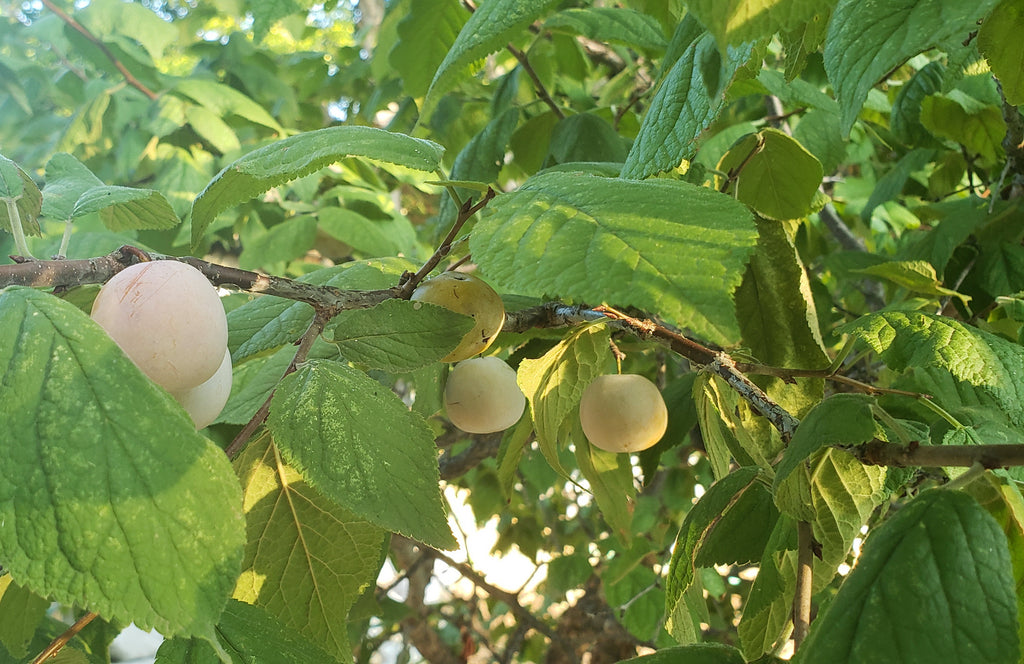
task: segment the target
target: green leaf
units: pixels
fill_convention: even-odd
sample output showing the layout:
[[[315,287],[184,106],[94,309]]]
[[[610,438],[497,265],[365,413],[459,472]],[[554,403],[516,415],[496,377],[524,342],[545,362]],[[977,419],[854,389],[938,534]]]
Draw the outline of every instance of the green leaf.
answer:
[[[618,454],[598,449],[587,442],[577,417],[572,423],[575,456],[580,472],[589,485],[599,509],[613,532],[624,544],[629,545],[632,538],[631,528],[634,505],[635,489],[632,468],[628,454]]]
[[[615,42],[637,47],[649,51],[665,50],[667,43],[660,25],[654,17],[631,9],[608,7],[567,8],[548,18],[543,25],[545,29],[583,36],[600,43]]]
[[[777,467],[774,483],[776,487],[801,463],[822,447],[837,445],[858,445],[873,439],[877,432],[872,411],[873,399],[865,395],[855,394],[836,394],[822,401],[803,418]]]
[[[280,134],[284,134],[284,129],[265,109],[239,90],[212,80],[197,78],[180,79],[172,89],[179,94],[189,98],[222,119],[235,115],[268,128]]]
[[[682,646],[664,648],[654,653],[620,661],[620,664],[678,664],[682,662],[689,664],[745,664],[742,654],[731,646],[715,643],[701,643]]]
[[[506,47],[509,41],[519,34],[556,4],[556,0],[490,0],[478,7],[463,26],[450,50],[436,70],[421,108],[420,123],[424,123],[430,118],[443,95],[454,87],[460,80],[464,79],[473,66],[488,55]]]
[[[924,99],[942,89],[945,68],[942,63],[933,61],[918,70],[900,89],[894,101],[890,117],[890,127],[898,139],[909,145],[920,144],[929,145],[929,133],[922,125],[920,120],[921,104]]]
[[[835,0],[730,0],[724,2],[717,0],[698,0],[687,4],[688,8],[715,37],[722,49],[729,44],[733,45],[772,36],[776,31],[787,31],[802,27],[817,14],[833,5]]]
[[[945,662],[1000,664],[1017,663],[1020,657],[1014,580],[1005,536],[993,518],[971,497],[955,491],[934,490],[923,493],[870,534],[857,563],[823,617],[819,618],[793,661],[843,663],[882,661],[906,664]]]
[[[234,598],[263,608],[286,627],[301,633],[341,661],[352,661],[345,625],[349,610],[361,593],[374,582],[380,567],[380,553],[386,538],[383,530],[329,501],[316,491],[299,472],[285,463],[268,434],[250,443],[234,463],[243,488],[248,538],[242,572],[234,592]]]
[[[625,160],[628,150],[628,144],[608,121],[594,113],[585,112],[572,115],[559,121],[552,130],[548,154],[549,160],[558,163],[585,162],[602,162],[619,163]]]
[[[192,245],[196,248],[208,226],[220,212],[263,193],[274,187],[314,172],[343,158],[355,156],[391,163],[422,171],[432,172],[439,166],[444,147],[430,141],[365,126],[336,126],[300,134],[268,144],[236,160],[223,169],[197,197],[192,207]]]
[[[406,218],[398,215],[386,220],[373,220],[347,208],[330,207],[319,210],[317,219],[319,228],[332,237],[349,245],[355,250],[366,256],[391,256],[409,252],[416,243],[415,230]]]
[[[281,664],[334,664],[341,661],[347,661],[348,657],[334,658],[311,640],[286,627],[265,609],[251,604],[232,599],[228,603],[217,626],[218,639],[221,645],[231,658],[232,664],[248,664],[261,661],[271,661]],[[165,641],[158,650],[154,664],[218,664],[219,660],[215,652],[208,642],[178,638]]]
[[[213,639],[213,627],[237,575],[244,540],[239,488],[222,451],[196,432],[189,417],[167,393],[146,379],[102,329],[74,306],[43,292],[11,287],[0,293],[0,366],[5,367],[0,386],[0,447],[0,522],[0,558],[18,584],[56,601],[81,606],[108,618],[173,635],[193,635]]]
[[[239,258],[239,266],[244,269],[254,270],[268,267],[276,263],[285,262],[305,256],[315,246],[317,231],[317,221],[312,215],[299,215],[288,219],[254,236],[251,241],[244,243],[243,250]]]
[[[987,60],[992,71],[999,80],[1004,96],[1009,104],[1016,106],[1024,105],[1024,43],[1018,38],[1024,29],[1024,8],[1019,3],[1007,0],[999,3],[984,21],[978,33],[978,47]]]
[[[584,389],[596,377],[603,374],[610,358],[608,351],[608,331],[603,327],[587,326],[571,334],[538,359],[522,359],[517,372],[517,380],[529,403],[539,448],[552,467],[564,476],[568,476],[559,459],[559,449],[564,443],[569,417],[578,417],[578,405]]]
[[[665,584],[666,596],[667,630],[675,635],[680,625],[689,620],[683,598],[694,577],[697,568],[718,563],[727,564],[760,560],[765,545],[778,517],[767,486],[767,476],[758,468],[744,466],[711,485],[687,514],[676,538]]]
[[[41,234],[38,219],[42,204],[42,194],[30,176],[14,162],[0,154],[0,203],[4,198],[15,200],[24,233],[37,235]],[[6,205],[0,205],[0,229],[11,231],[11,217]]]
[[[748,209],[727,195],[674,180],[627,181],[569,172],[548,172],[529,178],[516,192],[500,195],[486,208],[471,237],[470,246],[475,260],[485,269],[495,285],[527,295],[561,297],[596,304],[600,302],[646,309],[721,344],[737,340],[739,334],[730,295],[742,277],[742,268],[756,241],[756,232]]]
[[[7,651],[16,658],[24,658],[28,651],[28,646],[39,624],[43,619],[51,602],[47,599],[35,594],[14,582],[8,573],[0,577],[0,642]]]
[[[241,145],[236,133],[219,115],[202,106],[189,106],[185,112],[186,120],[199,136],[206,140],[213,148],[223,154],[239,150]]]
[[[723,157],[718,166],[719,170],[737,175],[727,190],[764,217],[777,220],[797,219],[810,213],[823,175],[821,163],[793,138],[776,129],[764,129],[757,134],[748,136],[737,142]]]
[[[1003,153],[1002,142],[1007,130],[1000,107],[979,101],[955,89],[945,95],[934,94],[924,98],[921,103],[920,120],[923,126],[937,136],[951,140],[965,147],[968,153],[979,156],[985,164],[994,164],[1002,159]]]
[[[47,163],[45,172],[46,182],[42,193],[43,197],[41,211],[42,215],[55,221],[68,222],[73,219],[75,206],[81,195],[93,188],[105,185],[91,170],[72,155],[64,152],[55,154]]]
[[[331,500],[376,525],[442,549],[453,549],[457,544],[448,526],[440,494],[436,449],[431,431],[419,416],[411,412],[394,393],[362,372],[339,363],[324,361],[310,361],[281,381],[272,402],[267,424],[286,459],[300,471],[309,483]]]
[[[471,15],[458,0],[412,0],[405,16],[397,25],[398,40],[388,54],[388,62],[402,78],[405,92],[413,98],[422,98],[427,92],[431,80],[455,42],[462,28]]]
[[[879,179],[868,200],[861,212],[861,219],[866,222],[870,222],[873,210],[878,207],[899,197],[908,181],[913,173],[922,169],[931,161],[935,151],[930,149],[916,148],[903,155],[897,163],[889,169],[885,175]]]
[[[464,335],[474,328],[473,318],[431,304],[395,299],[390,299],[372,308],[343,311],[331,320],[325,331],[325,339],[337,345],[342,354],[349,360],[392,373],[407,373],[439,361],[456,347]]]
[[[867,1],[861,0],[839,0],[831,18],[824,48],[824,66],[841,108],[841,127],[844,135],[848,135],[872,87],[888,73],[911,57],[933,47],[944,47],[963,41],[976,27],[976,21],[988,13],[999,0],[983,0],[967,3],[957,0],[935,0],[927,2],[916,0]]]
[[[796,529],[793,521],[784,516],[777,521],[772,537],[758,566],[758,572],[743,607],[741,620],[737,628],[743,652],[748,661],[756,661],[763,653],[774,651],[780,639],[787,639],[789,634],[786,628],[791,623],[796,577]]]
[[[992,334],[973,328],[953,319],[917,312],[902,312],[890,311],[866,316],[842,327],[839,331],[855,335],[867,342],[890,368],[901,371],[910,367],[935,368],[947,371],[958,381],[967,383],[994,399],[999,408],[1017,425],[1024,423],[1024,384],[1018,378],[1024,374],[1024,348]]]
[[[108,229],[115,232],[133,229],[163,229],[175,227],[180,222],[167,199],[160,193],[155,190],[103,185],[91,188],[81,194],[75,204],[72,214],[72,220],[98,211],[101,220]]]
[[[748,44],[728,48],[726,57],[715,73],[717,80],[714,94],[709,96],[705,72],[701,71],[701,64],[706,62],[711,54],[718,55],[716,44],[711,34],[705,34],[690,44],[665,76],[648,109],[638,134],[623,166],[621,177],[629,179],[643,179],[660,172],[675,169],[685,160],[691,159],[697,152],[696,140],[717,117],[724,103],[724,93],[739,67],[749,59],[753,48]]]
[[[922,261],[890,261],[851,271],[854,273],[863,274],[881,278],[891,282],[916,294],[931,296],[937,299],[945,297],[959,297],[965,304],[970,301],[971,297],[943,287],[937,277],[935,269],[929,262]]]

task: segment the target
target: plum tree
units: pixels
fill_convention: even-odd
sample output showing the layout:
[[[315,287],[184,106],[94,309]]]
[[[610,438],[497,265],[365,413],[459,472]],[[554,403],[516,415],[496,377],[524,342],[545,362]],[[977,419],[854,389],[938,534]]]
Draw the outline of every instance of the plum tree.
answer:
[[[171,392],[172,395],[190,415],[197,429],[204,428],[213,422],[224,408],[230,394],[232,383],[232,368],[230,351],[225,348],[223,359],[220,366],[211,378],[197,386],[180,392]]]
[[[445,387],[444,397],[446,412],[451,422],[460,429],[468,433],[490,433],[504,430],[516,423],[524,411],[526,400],[517,383],[516,372],[498,357],[489,356],[469,359],[459,363],[452,369]]]
[[[593,445],[610,452],[637,452],[649,448],[659,441],[667,429],[668,410],[659,389],[646,377],[636,374],[614,374],[600,376],[591,382],[585,389],[581,398],[579,412],[584,434]]]
[[[191,389],[210,379],[222,364],[227,343],[227,323],[225,313],[216,290],[199,270],[183,262],[162,260],[134,264],[115,275],[100,291],[93,304],[91,316],[111,337],[149,378],[172,393]]]
[[[475,320],[474,328],[467,333],[456,348],[441,360],[445,362],[458,362],[479,354],[488,348],[501,329],[505,318],[504,306],[500,297],[486,282],[472,275],[460,272],[448,271],[425,281],[414,290],[411,297],[412,301],[420,301],[439,305],[456,312],[470,316]]]

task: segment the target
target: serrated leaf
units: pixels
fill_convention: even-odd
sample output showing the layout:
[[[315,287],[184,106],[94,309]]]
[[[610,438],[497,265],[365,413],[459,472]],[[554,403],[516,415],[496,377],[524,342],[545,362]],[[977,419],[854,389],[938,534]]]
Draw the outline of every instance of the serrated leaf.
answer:
[[[441,360],[456,347],[464,335],[473,329],[474,322],[471,317],[456,313],[442,307],[420,302],[391,299],[369,309],[343,311],[331,321],[325,330],[325,339],[337,346],[343,356],[352,361],[392,373],[407,373]]]
[[[816,15],[834,5],[834,0],[733,0],[724,2],[717,0],[700,0],[688,3],[687,7],[716,38],[722,48],[729,44],[733,45],[772,36],[777,31],[787,31],[802,27]]]
[[[437,69],[425,97],[421,110],[420,123],[426,122],[431,116],[442,96],[456,85],[467,73],[472,65],[492,53],[504,48],[510,40],[539,18],[555,4],[557,0],[490,0],[476,9],[460,31],[454,43]]]
[[[659,22],[652,16],[630,9],[611,7],[586,7],[565,9],[548,18],[543,25],[545,29],[580,35],[601,43],[615,42],[637,47],[649,51],[665,50],[667,43]]]
[[[41,235],[38,219],[42,204],[42,195],[32,178],[12,160],[0,155],[0,204],[5,199],[15,200],[23,231],[27,234]],[[11,231],[11,216],[6,205],[0,205],[0,229]]]
[[[665,584],[666,598],[667,629],[674,635],[680,624],[689,620],[683,600],[684,594],[693,581],[698,566],[720,562],[727,563],[760,559],[768,536],[772,531],[778,513],[774,508],[764,472],[754,467],[743,467],[711,485],[687,514],[676,538]],[[704,548],[713,537],[716,543],[705,552]],[[739,535],[734,528],[740,528],[744,534]]]
[[[91,170],[69,153],[57,153],[46,163],[46,183],[42,192],[43,196],[41,211],[42,215],[52,220],[67,222],[72,220],[76,203],[81,195],[90,189],[105,184]]]
[[[628,179],[643,179],[660,172],[677,168],[683,160],[691,159],[697,152],[696,139],[711,125],[724,104],[724,92],[740,67],[750,56],[752,48],[749,44],[728,48],[725,60],[716,72],[715,95],[708,97],[706,76],[701,72],[701,64],[707,62],[710,53],[717,53],[717,47],[712,36],[706,33],[690,44],[666,74],[645,115],[639,132],[622,168],[621,177]]]
[[[721,159],[717,169],[735,176],[727,191],[765,217],[777,220],[801,219],[812,211],[816,193],[822,181],[823,171],[821,163],[793,138],[776,129],[764,129],[737,142]]]
[[[241,145],[236,133],[219,115],[202,106],[188,106],[185,111],[185,118],[194,131],[205,140],[216,150],[223,154],[229,153],[240,149]]]
[[[960,0],[938,0],[927,2],[915,0],[839,0],[831,18],[824,48],[824,66],[841,108],[841,126],[844,136],[848,135],[871,88],[889,72],[909,58],[932,47],[941,47],[964,40],[976,27],[976,21],[988,13],[999,0],[982,0],[965,4]]]
[[[892,312],[868,315],[839,329],[843,332],[852,334],[867,342],[890,368],[901,371],[910,367],[935,368],[947,371],[958,381],[967,383],[991,397],[1014,424],[1021,425],[1024,420],[1024,348],[992,334],[973,328],[953,319],[917,312]]]
[[[442,549],[453,549],[457,545],[448,527],[439,487],[439,475],[433,434],[421,417],[411,412],[394,393],[362,372],[339,363],[313,360],[281,380],[272,402],[267,424],[286,459],[299,470],[310,484],[334,502],[378,526]]]
[[[564,476],[568,476],[559,459],[559,451],[567,442],[567,419],[576,415],[583,391],[594,378],[605,373],[604,367],[608,364],[608,331],[602,327],[588,326],[574,332],[538,359],[522,359],[517,372],[518,383],[529,403],[539,447],[552,468]]]
[[[221,118],[225,118],[231,115],[242,117],[256,124],[262,125],[280,134],[284,133],[284,129],[264,108],[242,92],[230,86],[211,80],[196,78],[186,78],[178,81],[172,89],[176,92],[191,99]]]
[[[395,164],[417,170],[432,172],[439,166],[444,147],[430,141],[366,126],[336,126],[300,134],[265,145],[231,163],[216,176],[197,197],[192,207],[192,243],[195,248],[210,224],[219,213],[232,206],[264,193],[274,187],[308,174],[347,157],[362,157]]]
[[[844,582],[825,615],[819,618],[793,661],[838,663],[884,661],[905,664],[944,662],[1000,664],[1016,663],[1020,657],[1013,575],[1005,536],[993,518],[971,497],[955,491],[933,490],[921,494],[869,535],[856,566]]]
[[[873,399],[867,395],[853,394],[836,394],[822,401],[803,418],[776,469],[775,487],[787,478],[797,465],[821,448],[834,445],[858,445],[873,439],[877,432],[872,411]]]
[[[405,92],[413,98],[423,97],[427,92],[432,78],[454,44],[462,28],[471,15],[458,0],[412,0],[405,16],[397,25],[398,40],[390,50],[387,60],[402,78]]]
[[[162,229],[171,228],[179,224],[179,219],[165,197],[155,190],[103,185],[90,188],[81,194],[75,203],[72,215],[72,220],[98,211],[101,220],[108,229],[115,232],[136,229]]]
[[[0,520],[7,525],[0,530],[0,558],[15,580],[40,595],[92,610],[105,617],[174,635],[194,635],[209,639],[238,572],[244,535],[238,486],[222,451],[196,432],[189,417],[168,394],[146,379],[102,329],[74,306],[43,292],[11,287],[0,294],[0,366],[6,367],[0,385],[0,447]]]
[[[791,622],[796,581],[796,555],[797,537],[795,523],[784,515],[777,522],[770,541],[758,566],[758,572],[743,607],[741,619],[737,629],[744,655],[748,661],[755,661],[763,654],[774,649],[781,638],[788,638],[787,625]]]
[[[742,268],[756,241],[756,231],[749,210],[731,197],[680,181],[662,179],[637,182],[570,172],[550,172],[531,177],[515,192],[498,196],[485,210],[470,239],[471,253],[497,286],[526,295],[562,297],[585,302],[637,307],[653,312],[718,343],[737,341],[738,329],[730,295],[742,277]]]
[[[317,220],[309,215],[296,215],[258,234],[250,241],[244,243],[238,264],[241,268],[250,270],[265,269],[276,263],[285,262],[305,256],[315,246],[318,226]]]
[[[1018,37],[1024,30],[1024,8],[1018,2],[1006,1],[998,4],[984,21],[978,33],[978,48],[985,57],[992,71],[999,80],[1004,96],[1009,104],[1016,106],[1024,105],[1024,43]]]
[[[234,598],[263,608],[288,628],[298,631],[342,661],[351,661],[346,621],[349,610],[364,589],[374,582],[380,566],[380,551],[386,538],[383,530],[326,499],[312,487],[298,471],[285,463],[268,434],[250,443],[234,463],[243,488],[248,538],[242,572],[234,592]]]

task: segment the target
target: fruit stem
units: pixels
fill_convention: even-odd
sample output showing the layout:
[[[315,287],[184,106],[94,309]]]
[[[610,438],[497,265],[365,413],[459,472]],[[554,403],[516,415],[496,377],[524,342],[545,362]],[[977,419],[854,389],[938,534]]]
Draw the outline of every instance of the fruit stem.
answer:
[[[16,251],[21,255],[28,258],[34,258],[28,248],[20,214],[17,205],[19,197],[3,197],[6,206],[10,223],[10,229],[14,240]]]

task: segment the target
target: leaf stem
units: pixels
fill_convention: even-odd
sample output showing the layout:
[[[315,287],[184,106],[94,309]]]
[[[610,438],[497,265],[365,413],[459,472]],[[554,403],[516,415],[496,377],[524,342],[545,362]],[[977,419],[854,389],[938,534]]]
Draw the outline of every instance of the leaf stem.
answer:
[[[25,257],[33,258],[28,248],[20,213],[17,206],[17,201],[19,197],[3,197],[5,203],[16,250],[19,254]]]
[[[53,657],[73,638],[99,614],[92,612],[85,614],[81,617],[63,633],[57,637],[38,655],[33,659],[31,664],[40,664]]]
[[[797,650],[808,634],[811,621],[811,612],[812,606],[814,541],[811,523],[801,520],[797,525],[798,545],[798,556],[796,585],[793,609],[793,639]]]

